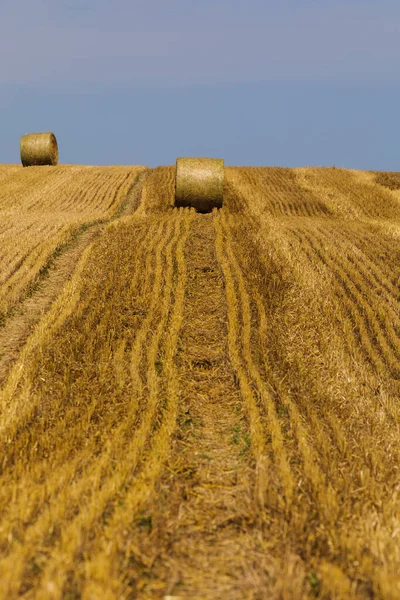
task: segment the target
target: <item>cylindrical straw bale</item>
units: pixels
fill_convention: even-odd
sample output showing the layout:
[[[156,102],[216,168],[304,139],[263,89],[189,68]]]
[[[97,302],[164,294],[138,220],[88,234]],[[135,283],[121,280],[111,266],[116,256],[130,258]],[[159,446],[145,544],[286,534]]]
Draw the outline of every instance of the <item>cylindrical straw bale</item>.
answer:
[[[175,207],[193,207],[198,211],[202,213],[211,212],[213,208],[221,208],[223,203],[224,181],[224,159],[198,158],[182,158],[177,158],[176,165],[175,196]]]
[[[23,167],[44,165],[55,166],[58,164],[58,146],[56,138],[54,134],[50,132],[45,133],[35,133],[27,134],[21,137],[20,146],[21,160]]]

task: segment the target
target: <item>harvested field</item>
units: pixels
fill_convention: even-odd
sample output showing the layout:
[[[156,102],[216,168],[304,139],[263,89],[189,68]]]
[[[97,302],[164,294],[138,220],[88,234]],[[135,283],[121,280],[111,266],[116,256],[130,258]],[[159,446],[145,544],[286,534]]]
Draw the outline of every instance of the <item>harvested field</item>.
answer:
[[[400,598],[400,499],[399,447],[400,403],[400,174],[328,169],[226,168],[224,208],[204,216],[191,209],[173,209],[174,168],[76,167],[28,168],[0,166],[0,211],[3,221],[0,267],[3,326],[0,330],[0,598],[131,599],[135,598],[274,599],[323,598]]]
[[[37,280],[49,266],[49,261],[64,248],[73,242],[77,235],[95,224],[107,222],[119,209],[124,199],[143,167],[31,167],[27,169],[11,166],[0,169],[0,324],[15,309],[23,296],[29,293]]]

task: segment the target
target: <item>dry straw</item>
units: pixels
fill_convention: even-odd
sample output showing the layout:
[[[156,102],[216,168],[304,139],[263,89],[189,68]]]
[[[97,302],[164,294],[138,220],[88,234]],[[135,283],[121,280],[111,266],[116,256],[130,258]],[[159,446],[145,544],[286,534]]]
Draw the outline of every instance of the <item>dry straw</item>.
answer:
[[[223,202],[224,180],[224,159],[198,158],[177,158],[176,165],[175,198],[175,207],[193,207],[198,211],[204,213],[211,212],[213,208],[221,208]]]
[[[22,136],[20,143],[21,162],[24,167],[45,165],[54,166],[58,165],[58,146],[56,138],[54,134],[50,132],[44,133],[33,133]]]

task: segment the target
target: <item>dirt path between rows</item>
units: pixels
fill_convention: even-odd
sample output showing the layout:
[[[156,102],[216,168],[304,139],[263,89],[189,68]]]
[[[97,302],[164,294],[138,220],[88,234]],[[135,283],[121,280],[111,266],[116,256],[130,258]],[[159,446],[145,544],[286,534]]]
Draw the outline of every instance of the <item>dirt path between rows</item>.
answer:
[[[188,279],[180,344],[179,363],[181,386],[181,411],[171,457],[157,492],[157,497],[143,517],[136,556],[138,570],[142,575],[130,583],[140,598],[170,597],[177,598],[264,598],[266,586],[270,581],[267,554],[257,520],[257,508],[253,498],[254,466],[249,447],[249,433],[233,369],[228,356],[226,301],[222,271],[215,255],[215,232],[212,215],[197,215],[194,221],[185,253]]]
[[[75,236],[73,242],[56,256],[50,259],[49,263],[43,271],[43,275],[36,281],[33,289],[20,303],[10,316],[6,320],[4,326],[0,327],[0,387],[1,387],[18,355],[21,348],[40,319],[49,309],[58,296],[66,282],[70,279],[84,250],[100,236],[109,222],[117,218],[134,213],[140,203],[142,189],[150,170],[145,170],[140,173],[114,216],[108,222],[90,225],[86,230],[78,231]]]

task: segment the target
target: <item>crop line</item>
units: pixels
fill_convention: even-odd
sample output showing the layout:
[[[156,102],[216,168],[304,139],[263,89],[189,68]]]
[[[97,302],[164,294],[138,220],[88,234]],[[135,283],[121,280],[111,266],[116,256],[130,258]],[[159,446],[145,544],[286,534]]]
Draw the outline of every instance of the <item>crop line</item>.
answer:
[[[92,245],[89,245],[83,253],[73,277],[67,284],[50,311],[42,319],[23,349],[19,359],[12,369],[5,385],[0,394],[0,412],[2,419],[0,426],[0,437],[12,435],[12,428],[15,424],[15,418],[18,417],[18,424],[26,420],[34,406],[27,406],[25,401],[14,397],[17,388],[26,375],[25,371],[27,360],[38,347],[44,345],[51,333],[57,330],[74,310],[79,298],[82,285],[81,276],[92,250]],[[25,386],[28,386],[28,381],[25,381]]]
[[[93,247],[93,243],[85,249],[82,255],[72,279],[69,281],[49,312],[44,316],[27,342],[21,353],[20,358],[12,369],[4,387],[0,392],[0,415],[4,410],[3,420],[0,424],[0,436],[8,429],[16,414],[25,415],[23,419],[28,418],[27,407],[22,404],[17,399],[13,404],[11,400],[23,376],[26,380],[25,365],[27,359],[38,345],[43,346],[47,340],[62,324],[75,309],[75,304],[79,301],[79,296],[83,283],[81,280],[81,276]],[[9,412],[8,417],[5,413],[7,405],[9,408]]]
[[[389,268],[383,260],[378,267],[366,254],[364,254],[364,263],[359,263],[360,257],[351,255],[347,255],[347,260],[356,268],[358,268],[365,282],[371,281],[379,292],[386,306],[390,309],[391,313],[395,315],[397,319],[399,318],[398,309],[399,291],[397,287],[393,284],[388,275],[385,275],[385,270]],[[393,275],[393,270],[391,270],[391,274]]]
[[[332,487],[326,485],[326,476],[319,466],[320,458],[310,441],[310,437],[306,430],[297,406],[285,392],[282,386],[273,374],[264,352],[263,353],[265,370],[267,377],[271,376],[272,381],[280,396],[282,402],[287,408],[295,435],[303,460],[305,473],[312,486],[319,510],[328,518],[336,518],[339,508],[336,497],[336,493]],[[249,324],[244,329],[246,357],[249,370],[252,376],[265,397],[269,398],[271,403],[268,418],[277,422],[276,409],[263,380],[253,362],[252,365],[249,331]],[[229,242],[226,242],[227,248],[228,263],[232,266],[239,278],[241,273]],[[266,317],[263,305],[259,299],[258,305],[261,327],[266,328]],[[242,284],[239,283],[242,299],[248,296],[242,279]],[[283,444],[279,439],[275,442],[278,455],[283,449]],[[248,310],[245,322],[249,323],[250,314]],[[318,440],[324,442],[322,432]]]
[[[340,169],[338,173],[330,171],[325,171],[321,180],[322,185],[326,188],[327,187],[333,191],[338,191],[347,197],[351,196],[351,203],[357,207],[366,217],[375,217],[380,215],[380,211],[376,209],[376,205],[375,201],[371,206],[371,201],[364,194],[360,193],[359,189],[351,179],[344,169]],[[344,184],[343,180],[343,175],[347,180]]]
[[[334,463],[334,459],[332,452],[338,453],[341,459],[346,457],[350,460],[352,457],[343,427],[343,425],[325,402],[321,402],[318,406],[318,412],[309,399],[301,395],[295,399],[301,404],[302,411],[304,411],[312,431],[312,436],[316,445],[324,460],[324,469],[330,473],[330,478],[333,479]],[[260,347],[263,347],[262,340],[266,338],[267,325],[264,304],[260,295],[256,290],[252,290],[254,295],[259,315],[260,323],[259,335],[260,341]],[[272,366],[263,352],[264,362],[268,371],[266,371],[267,377],[271,379],[271,385],[276,379],[276,375]]]
[[[397,370],[397,361],[393,359],[393,354],[394,348],[391,348],[389,342],[389,332],[384,330],[377,329],[377,325],[373,311],[363,296],[357,289],[352,279],[341,266],[340,260],[334,260],[326,250],[324,255],[319,241],[320,248],[317,247],[318,239],[311,239],[311,235],[303,232],[303,236],[308,238],[309,243],[318,257],[327,267],[333,275],[337,282],[341,291],[342,297],[345,296],[358,323],[360,331],[363,336],[364,343],[369,349],[369,351],[375,363],[377,362],[384,368],[387,366]]]
[[[318,510],[330,524],[337,520],[340,510],[336,492],[333,486],[327,482],[326,475],[320,466],[320,458],[318,454],[310,440],[310,435],[307,431],[299,411],[295,403],[285,391],[282,385],[276,377],[273,377],[273,383],[277,390],[281,400],[288,410],[293,430],[296,437],[297,444],[303,459],[304,473],[312,486]],[[268,363],[265,367],[268,373]]]
[[[301,252],[311,268],[315,270],[316,265],[315,254],[297,230],[293,230],[290,232],[293,237],[299,243],[298,247],[298,251]],[[356,326],[353,319],[352,314],[348,307],[339,302],[340,306],[340,318],[336,315],[337,324],[339,325],[344,321],[348,328],[353,333],[356,328]],[[360,350],[364,353],[365,349],[360,347],[360,345],[353,334],[350,336],[343,337],[343,343],[349,356],[353,356],[355,352],[359,352]],[[334,288],[335,295],[340,301],[340,296]],[[368,363],[370,358],[365,353],[365,357]],[[351,341],[353,345],[349,345]]]
[[[90,210],[91,214],[100,205],[106,195],[106,193],[111,187],[108,180],[107,182],[106,175],[103,172],[95,173],[88,186],[78,187],[78,181],[75,187],[75,193],[68,195],[69,202],[66,205],[66,209],[69,210],[73,207],[79,206],[80,210],[85,212]],[[77,191],[79,196],[79,205],[76,195]],[[83,193],[80,196],[80,191],[81,189]]]
[[[292,198],[291,206],[291,210],[289,214],[296,216],[313,216],[319,213],[318,212],[314,201],[314,197],[312,197],[312,202],[306,200],[305,197],[297,183],[293,172],[290,170],[288,174],[281,172],[278,180],[279,182],[279,189],[284,198],[283,202],[285,203],[285,198]]]
[[[243,355],[248,371],[256,386],[260,395],[260,398],[268,419],[268,430],[271,436],[271,444],[274,454],[274,459],[278,468],[284,491],[285,500],[288,510],[292,504],[295,484],[287,456],[284,443],[284,438],[279,420],[277,414],[274,401],[263,379],[252,358],[251,343],[251,316],[250,299],[245,284],[242,272],[239,266],[232,248],[231,242],[232,236],[227,217],[223,214],[220,219],[221,221],[221,229],[225,232],[226,263],[230,265],[233,273],[232,278],[236,278],[238,289],[238,296],[237,305],[242,307],[242,311],[243,325],[242,329],[243,343]],[[260,317],[265,319],[265,312]]]
[[[96,191],[88,200],[88,206],[90,202],[90,210],[96,210],[103,205],[106,198],[109,203],[109,198],[115,196],[115,191],[118,195],[120,185],[119,178],[114,179],[114,174],[110,173],[102,173],[97,182]],[[107,208],[107,214],[113,213],[109,206]]]
[[[163,357],[164,357],[163,371],[166,377],[167,393],[167,404],[164,410],[164,418],[159,428],[154,435],[151,447],[143,463],[143,469],[137,476],[134,485],[130,487],[124,498],[124,506],[115,511],[104,533],[104,539],[101,546],[89,561],[85,564],[86,584],[82,593],[82,599],[90,598],[101,590],[107,589],[106,582],[113,582],[109,597],[121,597],[126,589],[125,574],[118,575],[116,568],[120,561],[120,556],[126,544],[125,537],[126,523],[128,518],[132,522],[132,515],[137,515],[151,494],[163,464],[168,456],[171,436],[176,426],[178,408],[179,390],[178,370],[175,361],[179,332],[182,326],[184,301],[186,285],[186,268],[184,250],[195,211],[185,209],[183,212],[185,229],[179,240],[176,250],[177,266],[178,270],[174,301],[164,343]],[[129,545],[124,553],[129,553]]]
[[[147,438],[150,432],[150,428],[155,412],[157,403],[159,386],[158,381],[158,377],[155,364],[157,359],[161,337],[166,325],[171,303],[173,275],[173,252],[181,234],[182,215],[179,212],[179,217],[175,219],[174,228],[172,229],[173,235],[166,249],[166,268],[161,303],[159,299],[162,283],[162,267],[161,262],[156,262],[155,273],[155,282],[153,294],[153,298],[155,298],[154,307],[159,308],[158,323],[152,332],[152,336],[148,347],[146,359],[147,366],[146,379],[148,394],[147,402],[143,408],[142,421],[135,431],[135,438],[138,454],[144,449]],[[153,314],[151,314],[147,322],[147,328],[151,331],[151,324],[153,320]],[[141,352],[141,345],[135,348],[135,354],[140,356]],[[148,331],[145,332],[147,337]]]
[[[83,189],[83,194],[80,199],[79,205],[81,210],[90,211],[91,214],[104,204],[104,200],[108,195],[110,190],[113,189],[115,183],[112,175],[108,173],[99,172],[95,174],[89,186],[85,186]],[[67,211],[72,206],[78,206],[77,200],[75,194],[70,194],[70,202],[67,206]],[[108,217],[110,211],[107,209],[106,213]]]
[[[24,388],[11,404],[14,393],[24,374],[24,367],[33,350],[45,342],[49,335],[50,330],[57,330],[71,313],[79,298],[81,283],[80,277],[85,267],[91,251],[91,245],[84,251],[73,278],[66,286],[52,310],[46,314],[22,351],[19,361],[12,369],[6,385],[1,395],[1,401],[3,408],[2,420],[0,424],[0,434],[6,444],[11,437],[16,426],[16,416],[19,423],[27,420],[35,408],[38,399],[33,403],[29,401],[30,384],[26,382]],[[11,594],[17,594],[19,589],[19,578],[18,573],[22,573],[23,566],[16,561],[16,556],[22,557],[24,553],[22,545],[18,543],[18,549],[13,554],[13,558],[7,568],[8,561],[4,560],[0,561],[0,570],[5,569],[1,578],[4,584],[0,592],[5,594],[4,598],[9,598]]]
[[[15,249],[15,240],[11,239],[5,240],[2,244],[2,248],[3,252],[1,256],[4,258],[2,268],[2,272],[6,267],[8,271],[7,275],[2,274],[1,281],[2,284],[8,281],[30,254],[34,252],[43,242],[41,234],[49,234],[56,230],[54,223],[41,223],[38,230],[38,223],[33,220],[26,219],[11,228],[16,236],[22,237],[20,244]],[[36,238],[34,242],[29,239],[25,239],[27,234],[33,234],[30,236]],[[14,254],[10,256],[10,249],[14,250]],[[4,259],[8,259],[6,263]],[[6,246],[6,241],[9,244]]]
[[[151,418],[151,402],[156,403],[157,385],[150,384],[149,393],[153,396],[152,401],[148,401],[144,419],[131,440],[127,441],[126,434],[128,430],[133,429],[137,411],[137,406],[133,406],[128,421],[117,428],[110,443],[113,453],[118,455],[117,446],[123,453],[122,446],[128,444],[124,459],[124,465],[118,472],[107,478],[106,482],[99,488],[100,481],[91,495],[91,500],[87,500],[85,509],[64,528],[62,537],[55,556],[48,562],[45,568],[39,589],[44,599],[49,582],[56,580],[61,593],[62,584],[67,576],[67,571],[62,568],[73,556],[85,531],[89,530],[90,524],[94,522],[105,509],[110,500],[125,484],[126,477],[131,477],[136,467],[139,455],[143,451],[148,435]],[[165,249],[167,263],[171,262],[170,258],[180,233],[180,219],[176,220],[174,225],[175,233],[171,238],[172,228],[165,229],[166,220],[164,218],[161,229],[164,233],[164,243],[157,245],[157,252],[160,247]],[[161,260],[162,249],[154,267],[157,276],[155,281],[154,296],[157,302],[161,286],[162,275]],[[168,284],[169,272],[168,272],[163,293],[163,312],[168,311],[167,302],[170,298],[171,290]],[[158,347],[160,332],[152,338],[151,345]],[[154,379],[155,374],[155,368],[151,369],[150,364],[148,376]],[[158,329],[162,329],[166,316],[162,315],[164,320],[160,320],[160,325]],[[102,457],[101,462],[106,466],[105,462]],[[141,352],[140,345],[137,352]]]
[[[226,241],[221,213],[214,217],[214,225],[216,232],[216,240],[215,244],[217,259],[221,266],[225,281],[228,325],[228,344],[229,354],[238,382],[240,391],[245,403],[249,419],[251,446],[257,467],[257,477],[255,490],[259,504],[264,506],[269,486],[269,461],[267,453],[264,427],[261,420],[260,409],[251,383],[249,379],[241,356],[240,345],[238,339],[241,330],[239,318],[240,302],[235,290],[235,283],[229,259],[226,253]],[[286,502],[290,503],[290,485],[288,485]]]
[[[72,173],[64,172],[66,173],[59,173],[57,178],[48,174],[44,176],[44,181],[42,185],[37,187],[34,193],[26,196],[27,205],[20,207],[29,212],[34,211],[38,211],[44,209],[47,211],[60,211],[59,204],[61,199],[68,199],[68,205],[70,205],[74,190],[76,189],[76,182]],[[21,197],[22,204],[25,199],[26,189]],[[52,198],[53,202],[50,206],[47,198]]]
[[[161,334],[164,327],[168,313],[171,290],[168,281],[172,276],[172,250],[176,243],[180,234],[180,223],[178,218],[175,224],[175,234],[168,244],[167,253],[168,272],[163,298],[163,314],[159,324],[158,330],[152,340],[152,349],[156,357]],[[124,478],[133,471],[138,454],[144,447],[151,422],[150,403],[148,403],[145,415],[145,419],[131,443],[131,449],[125,458],[128,468],[122,470],[126,472]],[[154,405],[157,390],[152,383],[155,379],[156,372],[155,372],[154,360],[149,366],[148,377],[150,381],[149,392],[153,397]],[[120,488],[125,484],[121,478],[121,473],[114,478],[114,485],[108,485],[113,482],[107,481],[107,488],[110,493]],[[105,503],[109,501],[107,494],[104,495],[100,494],[103,500],[96,495],[94,502],[96,506],[94,517],[99,514],[99,509],[105,506]],[[47,570],[52,571],[53,575],[49,575],[50,579],[54,574],[54,569],[58,572],[60,564],[53,568],[50,563]],[[77,523],[71,525],[71,535],[76,537],[77,533],[76,531]],[[81,527],[87,528],[87,521],[88,517],[79,520]],[[123,432],[119,427],[116,437],[120,438]],[[158,265],[159,274],[161,275],[161,262]],[[134,415],[132,415],[131,421],[133,426]],[[124,430],[130,429],[126,424]],[[62,552],[62,546],[58,550]]]
[[[43,241],[39,240],[27,250],[21,254],[15,254],[6,266],[8,271],[5,271],[0,279],[0,301],[4,300],[10,287],[9,280],[24,266],[24,262],[34,255],[35,251],[43,245]],[[49,227],[46,233],[50,234],[54,229],[53,227]],[[6,255],[9,248],[8,247],[2,256]],[[18,278],[21,279],[21,273],[18,273]],[[28,227],[23,233],[25,234],[29,229]]]
[[[313,241],[311,241],[309,233],[309,242],[313,243],[314,251],[319,253],[319,258],[324,261],[326,265],[336,277],[343,288],[348,290],[348,295],[354,305],[358,306],[360,315],[363,314],[366,322],[377,339],[384,337],[386,342],[382,341],[382,350],[387,343],[392,346],[391,351],[397,353],[396,345],[393,345],[392,334],[397,342],[397,337],[394,333],[393,328],[385,323],[382,332],[376,330],[375,320],[376,316],[372,310],[369,303],[365,301],[365,293],[359,280],[362,276],[359,265],[357,269],[352,262],[348,267],[346,258],[335,255],[323,244],[323,241],[314,236]],[[366,282],[370,284],[367,289],[370,291],[374,284],[370,281]]]
[[[340,279],[323,259],[315,250],[313,243],[309,241],[311,250],[320,260],[321,264],[323,264],[327,271],[333,278],[333,285],[332,290],[348,316],[350,325],[347,332],[352,338],[367,362],[373,370],[380,371],[386,367],[380,354],[375,351],[364,321],[351,299],[342,286]],[[304,235],[303,240],[303,245],[306,238]]]
[[[137,390],[140,396],[143,392],[143,383],[140,368],[142,360],[142,351],[144,343],[148,335],[150,326],[153,320],[158,307],[160,290],[161,290],[161,279],[159,276],[161,270],[163,250],[173,232],[168,227],[167,219],[162,219],[159,230],[163,232],[163,242],[156,245],[156,251],[153,256],[152,252],[148,252],[144,267],[145,277],[143,287],[141,291],[143,298],[147,296],[150,286],[154,285],[155,287],[146,316],[142,323],[140,328],[136,333],[132,346],[130,364],[130,375],[133,387]],[[154,268],[152,265],[154,259]]]
[[[389,356],[393,353],[396,355],[396,363],[400,360],[399,338],[394,327],[394,323],[399,321],[399,317],[393,309],[391,304],[387,299],[385,293],[379,293],[379,304],[383,299],[386,305],[385,311],[380,312],[380,306],[376,307],[373,312],[369,303],[365,299],[366,290],[370,294],[372,290],[384,290],[383,286],[378,285],[371,280],[361,260],[351,260],[346,256],[333,256],[329,249],[326,252],[327,260],[332,264],[336,265],[341,275],[342,279],[355,289],[353,293],[358,299],[360,306],[364,307],[364,311],[367,317],[371,330],[375,329],[374,333],[378,339],[380,331],[382,331],[382,335],[390,347],[388,351]],[[326,237],[327,242],[331,243],[333,241],[326,235],[320,231],[320,235]],[[315,239],[316,243],[319,243],[320,249],[323,245],[323,241]],[[364,290],[360,278],[368,287]],[[375,319],[379,322],[380,328],[374,325]],[[391,318],[387,320],[387,313]]]
[[[27,195],[26,191],[29,186],[24,186],[19,196],[15,200],[20,201],[24,204],[20,207],[25,211],[30,212],[34,210],[38,210],[42,207],[44,200],[42,199],[55,195],[58,191],[61,195],[65,194],[65,188],[71,180],[73,182],[72,174],[65,172],[61,174],[51,170],[46,173],[40,173],[41,185]]]
[[[351,362],[359,363],[358,355],[361,354],[362,358],[375,370],[376,366],[362,341],[361,333],[353,312],[347,301],[348,299],[335,284],[332,289],[337,301],[336,319],[338,328],[344,332],[341,338],[342,343]],[[300,249],[303,254],[307,259],[312,267],[315,268],[315,253],[309,249],[307,240],[301,237],[297,231],[291,231],[294,237],[299,239]],[[385,413],[387,418],[392,422],[398,422],[399,418],[390,403],[385,405]],[[327,421],[332,425],[332,430],[337,438],[338,426],[336,416],[328,414],[326,416]],[[364,438],[362,436],[357,442],[358,448],[364,448]],[[338,439],[338,446],[344,449],[343,439],[341,435],[342,440]],[[368,451],[365,446],[364,456],[368,456]],[[327,265],[323,268],[327,269]]]
[[[119,176],[117,185],[115,187],[114,192],[111,196],[111,200],[106,210],[113,214],[118,210],[121,204],[121,200],[123,201],[127,194],[131,186],[136,182],[137,176],[133,178],[133,181],[131,181],[131,176],[132,174],[128,172]]]
[[[335,228],[328,232],[337,239],[340,238],[346,243],[350,243],[357,249],[346,255],[346,260],[353,264],[355,268],[359,270],[366,282],[374,285],[377,289],[382,291],[382,296],[387,304],[394,313],[398,306],[398,296],[399,292],[398,287],[392,283],[388,274],[394,275],[391,267],[389,268],[386,260],[374,260],[363,248],[360,240],[355,237],[354,231],[342,231],[342,226],[341,229]],[[361,240],[365,242],[369,241],[370,247],[375,252],[378,247],[388,255],[392,251],[387,244],[380,243],[376,237],[364,230]],[[389,272],[385,275],[386,269]],[[320,231],[321,235],[325,232]]]
[[[297,433],[297,440],[304,458],[305,467],[309,472],[309,479],[313,484],[314,490],[321,496],[321,491],[317,481],[324,483],[325,479],[325,474],[321,471],[315,476],[311,474],[313,464],[317,465],[319,458],[311,448],[307,449],[307,445],[304,441],[306,437],[305,429],[299,412],[295,404],[287,397],[284,403],[289,409],[292,417],[295,421],[295,429]],[[325,432],[322,428],[315,410],[307,402],[306,407],[306,413],[311,422],[310,424],[313,429],[313,437],[318,443],[317,445],[325,458],[330,457],[326,449],[327,441]],[[264,304],[257,289],[252,288],[252,295],[255,299],[258,311],[260,325],[259,330],[260,348],[264,348],[266,344],[261,341],[266,338],[267,322]],[[263,379],[255,366],[249,363],[249,369],[259,388],[263,390],[264,395],[268,394]],[[264,362],[266,377],[273,383],[276,378],[263,351]],[[228,249],[229,255],[229,261],[240,275],[240,268],[239,268],[231,247]],[[330,504],[335,501],[332,497],[334,493],[331,489],[326,493]],[[247,336],[246,344],[248,355],[251,355],[249,343],[251,339]],[[322,495],[319,500],[320,507],[324,501],[325,496]],[[337,441],[343,443],[343,437]],[[280,449],[278,447],[277,454],[279,456]],[[283,394],[283,388],[281,388],[281,394]],[[318,466],[314,467],[318,470]],[[276,412],[274,408],[276,418]]]
[[[301,396],[296,400],[300,402],[309,422],[309,425],[313,433],[313,437],[315,443],[325,460],[325,468],[329,469],[330,463],[333,459],[332,454],[332,440],[341,451],[342,455],[344,448],[344,440],[343,431],[336,428],[334,434],[320,418],[321,414],[325,417],[330,425],[332,414],[326,408],[325,404],[323,403],[319,414],[309,399],[303,399]],[[264,348],[263,340],[267,338],[267,320],[263,301],[258,291],[253,289],[253,292],[259,316],[260,325],[259,332],[260,348]],[[273,365],[269,365],[266,373],[267,378],[271,377],[271,385],[277,376],[273,374]],[[270,364],[263,350],[262,354],[264,361],[264,365]]]
[[[13,182],[8,182],[6,193],[4,193],[4,187],[0,192],[0,198],[2,202],[2,206],[12,206],[17,203],[19,204],[21,199],[26,200],[26,188],[28,187],[34,195],[36,192],[36,187],[41,184],[43,185],[43,180],[48,177],[48,172],[38,169],[25,169],[23,178],[22,179],[19,172],[17,172]],[[20,208],[26,208],[26,205]]]
[[[95,463],[95,473],[90,475],[91,485],[87,478],[83,474],[79,483],[74,486],[75,503],[79,509],[77,516],[62,530],[62,539],[57,548],[57,552],[61,552],[64,547],[66,552],[80,543],[82,528],[86,529],[88,522],[93,520],[101,514],[110,498],[121,485],[121,472],[115,474],[104,482],[104,477],[100,473],[109,466],[113,444],[117,446],[126,443],[124,433],[129,427],[129,423],[125,423],[118,427],[103,454],[98,464]],[[53,515],[46,509],[36,523],[27,530],[23,548],[18,544],[14,547],[14,551],[7,558],[1,562],[1,568],[4,568],[4,582],[6,582],[7,572],[11,572],[9,565],[13,565],[13,576],[8,585],[17,585],[17,570],[22,578],[25,562],[32,548],[39,544],[52,521],[58,521],[66,510],[70,509],[71,501],[68,490],[62,489],[56,507],[52,507]],[[132,463],[134,458],[132,452],[125,454],[125,477],[131,472],[134,467]],[[83,498],[79,500],[81,493],[89,490],[89,497],[81,504]],[[135,413],[131,413],[129,421],[132,428],[135,418]],[[157,246],[163,248],[168,241],[169,234],[167,229],[165,239],[165,243]],[[60,580],[62,572],[59,562],[60,571],[56,578]],[[165,219],[160,230],[165,231]],[[131,442],[136,445],[136,435]],[[82,514],[82,505],[86,507]],[[159,261],[159,268],[161,271],[161,262]],[[137,447],[133,454],[137,455]],[[174,242],[170,239],[169,246]],[[48,568],[51,569],[51,561]],[[94,505],[95,509],[91,516]]]
[[[61,212],[68,212],[72,209],[83,211],[85,207],[85,199],[96,189],[98,176],[96,174],[87,185],[83,185],[79,178],[72,180],[69,186],[64,186],[62,192],[58,198],[58,205],[55,207]]]
[[[367,329],[366,324],[359,306],[354,303],[348,293],[348,285],[345,290],[339,274],[335,270],[331,268],[319,249],[316,248],[312,239],[303,230],[302,233],[293,231],[293,235],[298,238],[303,246],[306,241],[314,254],[325,267],[329,273],[333,276],[334,285],[333,290],[341,302],[348,307],[349,313],[351,316],[352,325],[359,337],[355,336],[355,340],[358,342],[360,349],[365,355],[372,368],[379,369],[385,369],[385,363],[381,356],[374,347],[373,341],[370,338],[370,334]]]
[[[271,177],[272,181],[267,179],[268,177],[263,178],[265,182],[264,194],[266,190],[268,195],[269,195],[267,190],[271,189],[271,203],[276,207],[277,211],[276,216],[279,214],[283,216],[287,214],[287,207],[286,196],[281,187],[282,180],[282,176],[279,171],[274,173]]]
[[[126,177],[115,176],[114,174],[108,173],[105,178],[105,180],[99,183],[99,193],[94,195],[93,198],[94,202],[91,208],[93,210],[98,210],[104,203],[104,199],[110,197],[111,201],[107,207],[107,215],[111,216],[118,204],[118,199]]]
[[[58,230],[54,236],[44,242],[41,242],[36,246],[34,252],[30,251],[24,262],[27,262],[26,269],[21,269],[22,265],[14,272],[12,277],[7,281],[7,286],[3,286],[0,290],[0,302],[1,310],[6,313],[17,304],[24,292],[35,279],[51,256],[59,247],[69,243],[73,238],[75,229],[80,226],[78,222],[73,225],[64,225]]]
[[[129,192],[138,182],[138,178],[139,174],[134,174],[132,179],[132,173],[128,173],[123,177],[121,174],[121,180],[116,188],[113,196],[112,201],[107,208],[108,212],[113,215],[119,211],[125,200]]]
[[[6,295],[2,300],[4,310],[17,302],[21,292],[36,276],[41,267],[52,253],[54,248],[65,241],[74,231],[90,217],[92,222],[97,218],[93,213],[99,212],[98,216],[105,224],[108,220],[110,210],[105,212],[83,207],[77,200],[77,194],[83,194],[89,197],[96,197],[98,202],[104,204],[104,196],[111,191],[116,192],[118,198],[122,192],[121,183],[121,177],[117,171],[115,175],[111,173],[102,173],[90,172],[90,176],[85,172],[84,182],[78,176],[80,187],[74,180],[71,174],[66,171],[58,181],[59,187],[63,186],[52,207],[51,215],[57,214],[57,222],[49,222],[44,228],[33,222],[20,234],[22,238],[19,245],[21,249],[21,244],[26,247],[24,261],[28,267],[28,270],[22,268],[21,257],[18,257],[14,275],[4,291],[0,290],[0,297]],[[34,191],[28,196],[32,209],[28,214],[35,214],[43,205],[43,197],[53,197],[52,186],[47,185],[44,192],[43,186]],[[30,227],[35,227],[33,240],[44,236],[46,228],[48,237],[51,231],[55,233],[55,238],[37,242],[32,249],[31,242],[27,237]],[[68,202],[64,204],[62,209],[57,209],[57,198],[65,197]],[[25,196],[21,194],[21,209],[27,209],[23,201]],[[76,208],[72,215],[66,208]],[[50,176],[46,170],[44,181]],[[96,194],[96,189],[100,184],[100,192]],[[105,176],[110,179],[103,182]],[[64,185],[66,180],[70,185]],[[11,245],[8,250],[8,256],[11,249]],[[82,185],[88,181],[88,185]]]
[[[32,500],[33,495],[32,484],[25,478],[23,482],[22,497],[19,497],[17,503],[15,497],[7,511],[7,518],[10,523],[13,519],[14,509],[19,510],[19,505],[25,504],[30,506],[31,512],[36,511],[36,505]],[[56,498],[61,486],[65,485],[63,477],[61,480],[58,471],[54,468],[50,476],[44,472],[36,472],[32,481],[37,480],[41,481],[42,477],[46,477],[46,486],[52,489],[53,500]],[[151,253],[153,247],[157,244],[159,236],[153,235],[151,230],[143,231],[143,235],[138,237],[138,243],[137,252],[139,262],[144,250]],[[71,479],[73,478],[78,464],[80,460],[80,456],[68,461],[68,467],[71,472]],[[141,270],[136,268],[131,284],[131,287],[136,285],[137,280]],[[3,496],[1,500],[1,507],[10,501],[9,496]],[[3,474],[2,481],[2,491],[8,489],[11,494]],[[16,476],[16,472],[11,473],[12,481]],[[59,487],[52,480],[56,481],[60,479]],[[40,503],[42,497],[39,493],[38,503]],[[26,513],[26,518],[30,520],[29,513]],[[25,501],[24,491],[28,494]],[[82,472],[80,477],[84,477],[84,472]],[[31,501],[27,503],[28,495]],[[88,464],[86,470],[91,466]],[[42,487],[41,485],[36,487]],[[46,469],[45,465],[43,468]]]
[[[324,417],[329,425],[342,455],[349,460],[349,464],[354,463],[355,458],[351,447],[345,442],[346,436],[336,416],[328,410],[324,402],[320,404],[323,411]],[[341,323],[340,328],[347,332],[347,335],[341,338],[349,353],[349,357],[354,354],[349,344],[350,339],[358,342],[358,349],[365,352],[365,347],[363,347],[354,335],[354,329],[355,325],[353,319],[353,314],[350,308],[343,303],[344,299],[335,286],[334,292],[338,300],[338,309],[340,306],[340,312],[344,313],[344,320],[337,322]],[[357,447],[361,450],[364,457],[370,455],[367,445],[363,443],[365,440],[362,436],[357,442]],[[302,253],[308,254],[306,239],[301,238]],[[397,422],[396,415],[393,415],[390,406],[387,410],[389,417]],[[370,362],[369,354],[366,354],[364,359]],[[313,264],[313,259],[310,255],[309,259]],[[376,463],[373,470],[376,471]],[[294,235],[296,232],[292,232]]]

